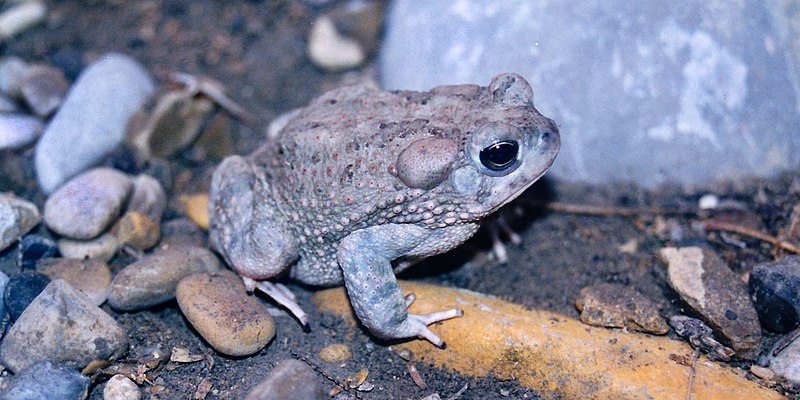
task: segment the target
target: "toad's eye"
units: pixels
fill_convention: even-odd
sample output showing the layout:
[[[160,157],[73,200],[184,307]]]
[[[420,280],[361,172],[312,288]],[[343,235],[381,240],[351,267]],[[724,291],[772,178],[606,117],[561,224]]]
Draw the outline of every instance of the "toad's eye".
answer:
[[[479,154],[479,158],[482,165],[491,171],[499,172],[504,171],[511,167],[515,162],[519,153],[519,145],[517,141],[513,140],[499,140],[482,149]]]

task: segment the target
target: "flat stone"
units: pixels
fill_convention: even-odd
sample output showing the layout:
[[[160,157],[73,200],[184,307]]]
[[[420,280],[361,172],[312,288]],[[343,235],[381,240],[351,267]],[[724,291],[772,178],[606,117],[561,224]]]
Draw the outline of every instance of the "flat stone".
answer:
[[[91,239],[97,237],[119,214],[129,195],[132,186],[131,177],[115,169],[103,167],[89,170],[71,179],[48,198],[44,208],[44,221],[50,229],[59,234],[74,239]]]
[[[40,222],[41,216],[37,208],[34,204],[10,194],[0,193],[0,251],[2,251],[28,232]]]
[[[339,343],[335,343],[326,346],[320,350],[318,355],[321,360],[327,363],[338,363],[346,361],[352,358],[352,352],[347,344]]]
[[[215,350],[230,356],[244,356],[254,354],[266,346],[275,335],[275,322],[265,307],[257,297],[248,294],[240,276],[229,270],[221,270],[216,272],[195,274],[182,279],[177,288],[176,297],[182,312],[197,331]]]
[[[756,265],[750,274],[748,283],[750,292],[761,322],[766,329],[779,333],[786,333],[796,328],[800,322],[800,255],[791,255],[771,263],[764,263]]]
[[[108,265],[103,260],[90,259],[50,258],[39,260],[36,265],[36,271],[46,276],[52,280],[62,279],[75,288],[83,292],[89,299],[91,304],[99,306],[106,301],[111,280],[111,273]]]
[[[66,79],[62,71],[54,67],[47,65],[36,65],[30,68],[22,84],[21,88],[22,94],[26,102],[32,111],[41,117],[46,117],[53,113],[61,104],[69,88],[69,83]]]
[[[630,330],[663,335],[670,331],[666,321],[660,316],[658,307],[653,301],[637,291],[629,287],[617,284],[602,283],[589,287],[583,288],[576,302],[576,307],[581,313],[580,321],[589,325],[613,328],[625,328]]]
[[[563,150],[548,176],[568,181],[599,183],[631,180],[645,186],[656,186],[665,182],[690,183],[755,175],[766,176],[800,165],[800,139],[796,127],[800,126],[800,87],[796,79],[800,56],[800,12],[792,0],[766,2],[757,0],[660,3],[656,8],[651,3],[620,0],[581,2],[510,0],[487,5],[484,0],[434,1],[397,0],[389,3],[379,62],[383,88],[427,90],[441,84],[487,83],[496,73],[515,72],[526,78],[534,89],[536,108],[557,122],[562,133]]]
[[[139,310],[171,300],[175,298],[175,290],[179,282],[184,278],[193,274],[205,272],[214,272],[220,270],[220,263],[217,257],[207,249],[193,246],[178,246],[167,248],[162,248],[151,254],[131,264],[119,271],[112,281],[108,301],[111,306],[118,310],[127,311]]]
[[[107,381],[103,390],[103,400],[139,400],[143,397],[141,391],[135,383],[125,376],[120,374],[118,374],[113,376]]]
[[[145,102],[154,91],[154,83],[143,67],[129,57],[116,53],[108,53],[86,68],[73,85],[59,110],[49,123],[37,146],[35,156],[35,166],[39,184],[45,193],[51,193],[69,178],[96,164],[105,156],[123,143],[127,121]]]
[[[37,297],[13,325],[0,346],[0,357],[6,367],[15,372],[42,361],[49,361],[63,363],[72,368],[82,369],[94,360],[116,360],[126,353],[128,346],[126,333],[119,326],[113,318],[91,303],[88,297],[62,280],[55,280]]]
[[[322,400],[329,398],[323,392],[317,375],[310,366],[301,361],[293,359],[288,359],[280,362],[273,368],[264,380],[251,390],[245,399],[248,400],[272,400],[295,399]]]
[[[4,303],[12,321],[18,319],[34,300],[48,285],[51,281],[47,276],[33,271],[24,271],[11,277],[5,286],[3,297]]]
[[[7,387],[0,394],[0,398],[12,400],[84,400],[87,396],[90,383],[90,379],[72,368],[62,365],[44,361],[24,369],[10,379]]]
[[[58,248],[63,257],[67,258],[78,259],[88,258],[101,260],[107,262],[113,258],[122,246],[118,238],[110,233],[106,233],[94,239],[88,240],[78,240],[62,239],[58,241]]]
[[[159,222],[166,207],[167,201],[166,194],[161,184],[154,177],[147,175],[138,175],[133,180],[133,191],[128,202],[127,210],[141,213],[146,215],[155,222]]]
[[[23,148],[34,142],[40,135],[44,127],[44,123],[39,119],[35,117],[23,114],[4,112],[0,112],[0,150],[10,149],[13,150]]]
[[[140,250],[147,250],[155,246],[160,239],[160,226],[147,215],[134,211],[127,211],[115,224],[112,228],[111,233],[118,239],[121,244],[128,244]]]
[[[495,298],[466,290],[412,282],[398,281],[403,293],[414,293],[417,299],[409,308],[410,313],[423,314],[459,307],[464,311],[464,316],[430,326],[432,331],[446,341],[447,349],[443,351],[424,340],[408,340],[392,345],[397,351],[413,353],[415,361],[422,365],[431,365],[480,379],[489,376],[502,380],[511,380],[534,390],[543,398],[585,399],[661,399],[686,398],[688,377],[694,372],[691,364],[674,361],[692,358],[694,350],[685,342],[666,337],[592,327],[566,315],[540,310],[533,310]],[[695,366],[692,399],[784,399],[780,394],[749,380],[738,371],[718,363],[710,362],[702,354]],[[312,299],[320,311],[334,313],[353,327],[353,331],[345,334],[365,335],[356,323],[345,289],[341,287],[316,291]]]
[[[667,278],[669,284],[689,307],[701,316],[702,320],[707,324],[722,338],[724,343],[733,349],[740,357],[750,357],[757,353],[761,337],[761,330],[756,312],[749,298],[746,286],[736,274],[731,271],[717,255],[710,250],[693,247],[676,248],[666,247],[659,250],[659,255],[667,266]]]

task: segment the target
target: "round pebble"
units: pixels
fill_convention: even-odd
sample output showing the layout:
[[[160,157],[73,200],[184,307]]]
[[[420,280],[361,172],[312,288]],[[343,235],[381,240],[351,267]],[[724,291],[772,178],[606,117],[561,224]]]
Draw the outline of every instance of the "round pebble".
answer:
[[[320,350],[319,354],[319,358],[323,361],[327,363],[337,363],[342,362],[348,360],[352,357],[352,353],[349,347],[345,344],[339,343],[331,344],[327,346]]]
[[[69,88],[69,83],[66,79],[62,71],[54,67],[46,65],[37,65],[29,69],[21,87],[22,95],[32,111],[42,117],[47,117],[59,107]]]
[[[121,244],[128,244],[140,250],[148,250],[157,244],[160,239],[160,229],[159,224],[151,219],[148,215],[133,211],[128,211],[116,222],[111,231],[112,234],[118,239]]]
[[[3,297],[7,310],[12,320],[17,320],[20,316],[32,302],[50,283],[50,279],[45,275],[32,271],[25,271],[10,278],[6,285]]]
[[[138,175],[133,180],[133,191],[127,205],[127,210],[141,213],[146,215],[155,222],[159,222],[166,207],[167,201],[166,194],[161,184],[154,177],[147,175]]]
[[[127,198],[132,186],[131,178],[125,174],[110,168],[97,168],[88,171],[70,180],[49,197],[44,208],[44,221],[50,229],[66,237],[76,239],[91,239],[97,237],[118,215]]]
[[[118,310],[127,311],[139,310],[171,300],[175,297],[175,290],[181,279],[193,274],[205,272],[214,272],[220,269],[219,259],[207,249],[193,246],[176,246],[178,247],[162,248],[122,269],[113,279],[111,284],[108,301],[111,306]]]
[[[52,280],[58,279],[62,279],[77,289],[81,290],[89,298],[91,303],[98,306],[102,304],[106,301],[111,280],[111,273],[108,265],[101,260],[90,259],[51,258],[40,260],[36,266],[36,271],[45,275]]]
[[[182,207],[185,214],[198,226],[205,230],[209,229],[208,193],[198,193],[198,194],[186,195],[182,195],[178,196],[178,200]]]
[[[304,362],[293,359],[288,359],[280,362],[270,371],[268,376],[260,383],[252,389],[245,399],[248,400],[272,400],[295,399],[322,400],[329,398],[323,392],[318,376],[312,368]]]
[[[87,398],[90,379],[73,369],[66,366],[45,361],[32,366],[23,370],[10,379],[6,388],[0,392],[0,398],[7,399],[42,400],[59,399],[79,400]]]
[[[17,98],[22,97],[21,89],[22,83],[27,72],[30,67],[25,61],[18,57],[12,56],[0,58],[0,91],[5,93],[12,97]]]
[[[141,391],[136,384],[124,375],[117,374],[111,377],[105,385],[103,392],[103,400],[139,400],[143,397]]]
[[[15,372],[42,361],[60,362],[77,369],[82,369],[95,360],[116,360],[126,353],[128,345],[126,332],[120,328],[114,319],[89,301],[87,296],[64,281],[59,279],[53,281],[30,305],[9,330],[0,347],[0,357],[4,365]]]
[[[326,70],[332,71],[336,71],[348,69],[356,67],[362,64],[366,57],[365,53],[360,44],[355,40],[344,36],[339,33],[334,23],[330,17],[323,15],[318,18],[312,26],[308,41],[308,53],[311,60],[314,64]]]
[[[30,230],[40,222],[41,216],[37,208],[34,204],[10,194],[0,193],[0,251],[5,249]]]
[[[201,336],[216,350],[229,356],[244,356],[253,354],[261,350],[275,336],[275,322],[265,307],[256,296],[248,295],[240,277],[230,270],[221,270],[217,272],[197,274],[185,278],[178,284],[176,296],[182,312]]]
[[[40,135],[44,127],[43,122],[35,117],[22,114],[4,112],[0,112],[0,150],[9,149],[13,150],[22,148],[34,142]]]
[[[21,255],[23,269],[28,268],[34,268],[38,260],[45,258],[55,257],[60,254],[56,243],[52,240],[36,234],[29,234],[22,238],[21,243]]]
[[[58,241],[58,247],[63,257],[67,258],[80,259],[89,258],[102,260],[107,262],[117,253],[121,245],[119,240],[112,234],[106,233],[95,239],[86,241],[78,240],[62,239]]]

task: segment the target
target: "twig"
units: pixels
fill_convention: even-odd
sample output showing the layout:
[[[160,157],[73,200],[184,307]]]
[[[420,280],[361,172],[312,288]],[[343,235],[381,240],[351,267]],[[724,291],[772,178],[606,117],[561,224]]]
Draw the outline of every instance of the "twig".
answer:
[[[689,208],[681,209],[642,208],[612,207],[614,206],[595,206],[579,204],[556,202],[550,202],[528,201],[531,205],[543,207],[549,210],[568,213],[577,214],[608,216],[628,216],[651,215],[670,215],[697,214],[697,210]]]
[[[448,400],[457,400],[468,388],[468,383],[465,383],[463,387],[456,393],[452,396],[447,399]]]
[[[692,400],[692,394],[693,388],[696,372],[696,364],[699,358],[700,352],[700,348],[698,347],[694,349],[691,361],[690,370],[690,374],[687,387],[686,400]]]
[[[779,247],[787,251],[800,254],[800,247],[791,243],[782,240],[774,236],[766,234],[738,225],[720,222],[713,222],[709,221],[702,224],[705,231],[726,231],[736,233],[770,243],[774,246]]]
[[[293,350],[290,350],[290,354],[295,358],[305,363],[311,367],[314,371],[318,373],[326,379],[333,383],[335,386],[344,391],[346,391],[353,395],[356,399],[363,400],[363,398],[359,394],[352,390],[346,385],[342,384],[335,378],[329,375],[323,371],[315,364],[302,355]]]

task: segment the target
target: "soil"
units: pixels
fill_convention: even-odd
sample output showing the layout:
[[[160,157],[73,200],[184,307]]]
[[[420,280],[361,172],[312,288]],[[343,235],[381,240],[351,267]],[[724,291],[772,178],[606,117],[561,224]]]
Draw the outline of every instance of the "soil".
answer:
[[[523,239],[520,245],[507,245],[510,262],[501,265],[490,252],[491,242],[485,230],[455,251],[425,260],[400,277],[488,293],[535,309],[544,309],[579,317],[573,302],[582,287],[610,281],[630,286],[657,301],[665,318],[685,311],[665,283],[663,267],[653,255],[666,245],[703,245],[715,249],[735,272],[745,275],[759,262],[771,261],[782,254],[770,245],[734,234],[698,230],[695,222],[708,218],[736,221],[776,236],[788,223],[792,207],[800,202],[800,179],[795,171],[775,178],[716,183],[691,188],[671,186],[649,191],[630,184],[591,186],[556,182],[546,178],[501,212]],[[263,139],[266,123],[282,112],[306,104],[311,98],[354,77],[375,74],[375,55],[359,70],[337,73],[324,72],[311,64],[306,54],[306,39],[315,16],[337,6],[337,2],[317,7],[313,1],[225,1],[201,0],[139,1],[53,1],[45,24],[1,45],[0,56],[16,55],[30,62],[44,62],[61,67],[72,81],[90,61],[111,50],[132,56],[160,78],[172,70],[211,77],[223,83],[231,97],[258,118],[259,124],[247,125],[230,118],[225,131],[235,153],[246,154]],[[362,399],[420,399],[434,392],[447,399],[468,384],[460,399],[539,398],[535,391],[492,377],[476,379],[427,365],[415,365],[429,387],[421,390],[410,378],[406,361],[359,329],[355,334],[340,318],[318,312],[309,300],[314,290],[289,283],[312,321],[312,331],[306,334],[291,317],[277,317],[277,335],[269,346],[254,356],[231,359],[213,351],[191,328],[174,302],[146,311],[119,314],[104,306],[131,335],[130,363],[138,363],[155,353],[168,354],[175,346],[206,357],[201,362],[165,365],[148,375],[151,382],[143,384],[146,399],[193,398],[204,380],[212,386],[205,399],[242,399],[281,359],[300,358],[315,366],[327,391],[365,367],[374,390],[348,393]],[[171,197],[205,190],[217,158],[188,150],[171,157],[166,168],[172,182]],[[0,164],[0,191],[12,191],[43,206],[45,196],[37,190],[32,164],[33,148],[3,154]],[[353,350],[353,359],[340,366],[322,363],[316,353],[330,343],[345,343]],[[133,172],[153,167],[137,163],[124,148],[108,159],[106,163]],[[735,207],[713,212],[697,212],[698,198],[711,192]],[[16,248],[0,253],[0,269],[9,274],[18,272]],[[566,203],[597,207],[595,215],[562,211]],[[98,377],[88,398],[101,399],[105,379]],[[629,216],[618,215],[611,206],[643,211]],[[132,260],[123,254],[111,262],[117,269]],[[173,202],[164,219],[182,216]],[[619,246],[635,240],[633,251],[623,252]],[[777,338],[765,332],[765,349]],[[48,235],[43,227],[36,232]]]

